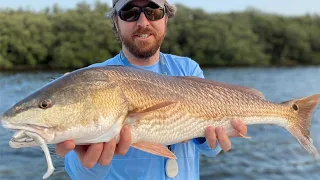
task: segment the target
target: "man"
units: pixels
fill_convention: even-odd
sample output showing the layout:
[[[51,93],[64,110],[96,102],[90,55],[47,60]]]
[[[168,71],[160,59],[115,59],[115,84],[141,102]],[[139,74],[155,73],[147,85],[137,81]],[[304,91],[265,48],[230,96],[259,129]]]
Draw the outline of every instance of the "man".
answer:
[[[233,125],[236,131],[227,134],[222,127],[208,127],[205,132],[205,138],[199,138],[169,146],[169,148],[177,157],[176,161],[168,161],[168,159],[138,150],[130,147],[131,141],[130,127],[126,125],[121,130],[119,143],[114,139],[109,142],[93,144],[89,146],[75,146],[72,140],[61,143],[56,146],[56,151],[58,155],[65,156],[65,167],[67,172],[72,179],[115,179],[124,180],[133,179],[160,180],[173,178],[181,180],[193,179],[191,180],[199,179],[199,154],[203,154],[207,156],[214,157],[222,150],[227,151],[231,149],[231,143],[228,136],[238,136],[239,134],[246,135],[247,128],[240,120],[234,120]],[[122,44],[122,50],[120,54],[102,63],[94,64],[92,66],[122,65],[141,68],[163,74],[174,76],[194,76],[203,77],[203,73],[198,64],[189,58],[160,53],[160,48],[166,33],[166,26],[169,18],[175,15],[175,8],[163,0],[113,0],[113,7],[109,15],[113,23],[115,32]]]

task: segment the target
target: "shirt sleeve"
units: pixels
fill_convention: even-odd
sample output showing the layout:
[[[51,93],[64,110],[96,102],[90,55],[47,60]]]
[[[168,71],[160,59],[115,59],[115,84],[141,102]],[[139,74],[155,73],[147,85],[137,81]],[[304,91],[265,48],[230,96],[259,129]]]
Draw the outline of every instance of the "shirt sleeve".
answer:
[[[65,169],[69,176],[72,180],[78,180],[97,179],[104,179],[107,175],[110,169],[110,165],[108,166],[102,166],[98,164],[96,164],[93,168],[89,169],[83,166],[74,150],[72,151],[65,156]]]
[[[194,76],[202,78],[204,78],[204,75],[202,70],[199,65],[199,64],[192,60],[191,59],[189,66],[189,74],[190,76]]]
[[[193,141],[195,143],[197,150],[198,148],[199,153],[209,157],[214,157],[218,154],[220,153],[221,149],[219,142],[217,140],[217,145],[215,149],[210,148],[210,147],[207,142],[205,138],[197,138],[193,139]],[[191,59],[190,70],[190,75],[192,76],[201,77],[199,78],[204,78],[204,76],[203,72],[200,67],[199,64],[192,60]]]

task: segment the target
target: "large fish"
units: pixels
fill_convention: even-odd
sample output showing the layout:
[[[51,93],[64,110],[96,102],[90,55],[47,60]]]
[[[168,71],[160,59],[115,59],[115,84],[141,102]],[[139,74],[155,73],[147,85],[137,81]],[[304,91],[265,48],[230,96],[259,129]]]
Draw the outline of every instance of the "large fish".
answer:
[[[43,178],[47,178],[54,170],[48,149],[46,144],[53,144],[68,140],[74,140],[76,144],[85,144],[101,142],[106,142],[119,135],[120,130],[125,123],[131,125],[132,131],[132,146],[141,150],[169,158],[175,158],[174,154],[167,149],[166,145],[172,144],[199,137],[204,137],[206,126],[223,126],[227,132],[233,131],[231,120],[238,117],[246,124],[274,124],[285,128],[295,137],[308,152],[318,158],[318,153],[312,142],[309,131],[312,114],[319,102],[320,94],[310,96],[281,103],[273,103],[265,100],[261,92],[250,88],[226,84],[194,77],[172,77],[138,69],[120,66],[109,66],[101,68],[84,68],[61,77],[50,83],[21,101],[5,112],[2,118],[2,124],[6,128],[16,131],[9,143],[12,148],[28,147],[40,145],[46,155],[48,166],[48,170]]]

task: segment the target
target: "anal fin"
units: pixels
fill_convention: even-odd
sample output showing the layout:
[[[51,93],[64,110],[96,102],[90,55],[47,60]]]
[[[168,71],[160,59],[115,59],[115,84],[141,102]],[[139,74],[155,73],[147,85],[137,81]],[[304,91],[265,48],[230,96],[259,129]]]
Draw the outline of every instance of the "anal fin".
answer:
[[[140,142],[132,144],[132,148],[133,147],[140,150],[156,155],[162,156],[171,159],[176,159],[176,157],[174,153],[169,150],[166,146],[159,144],[147,142]]]

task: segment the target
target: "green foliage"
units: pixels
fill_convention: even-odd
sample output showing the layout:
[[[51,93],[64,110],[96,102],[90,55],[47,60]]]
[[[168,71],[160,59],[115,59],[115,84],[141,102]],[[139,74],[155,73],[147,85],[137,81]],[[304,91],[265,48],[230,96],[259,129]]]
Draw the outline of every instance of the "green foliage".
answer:
[[[114,55],[119,52],[120,45],[113,36],[111,29],[111,23],[106,19],[104,17],[105,12],[107,12],[109,8],[105,5],[99,3],[98,2],[93,10],[87,3],[79,3],[76,10],[69,10],[63,13],[53,15],[51,19],[53,24],[53,30],[56,36],[51,52],[52,60],[49,65],[53,67],[76,68],[86,66],[95,62],[101,61]]]
[[[35,66],[42,63],[47,60],[48,51],[53,41],[52,25],[47,16],[43,14],[37,14],[30,12],[20,12],[6,11],[0,13],[0,43],[2,59],[0,62],[7,62],[5,63],[0,63],[0,64],[5,66],[18,65],[22,65]]]
[[[242,13],[212,14],[199,9],[193,9],[177,4],[178,11],[175,18],[169,20],[166,38],[162,46],[162,51],[183,56],[188,56],[204,66],[260,66],[283,65],[320,65],[320,17],[316,15],[307,15],[299,17],[287,17],[263,13],[251,8]],[[121,45],[115,38],[112,31],[110,20],[105,18],[105,14],[111,8],[106,4],[98,1],[92,6],[84,2],[80,3],[73,9],[64,10],[57,4],[40,12],[34,12],[22,9],[15,10],[5,9],[0,10],[0,68],[14,68],[18,66],[29,67],[74,68],[80,68],[96,62],[101,62],[119,53]]]

